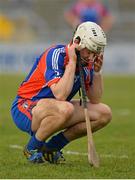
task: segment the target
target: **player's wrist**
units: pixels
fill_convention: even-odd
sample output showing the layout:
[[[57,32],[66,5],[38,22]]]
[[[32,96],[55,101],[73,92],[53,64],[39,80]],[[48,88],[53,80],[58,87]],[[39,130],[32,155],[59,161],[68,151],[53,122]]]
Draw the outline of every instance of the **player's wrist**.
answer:
[[[72,70],[76,68],[76,62],[70,61],[69,61],[67,65],[68,68],[72,69]]]
[[[76,60],[70,59],[69,58],[69,63],[68,64],[72,66],[76,66]]]
[[[102,70],[98,71],[94,71],[94,75],[101,75],[102,74]]]

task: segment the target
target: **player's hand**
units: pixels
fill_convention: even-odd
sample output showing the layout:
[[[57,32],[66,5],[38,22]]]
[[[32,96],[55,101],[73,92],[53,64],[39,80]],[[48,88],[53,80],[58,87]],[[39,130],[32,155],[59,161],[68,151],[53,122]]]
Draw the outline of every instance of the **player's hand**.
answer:
[[[94,70],[95,72],[99,72],[101,70],[103,63],[103,54],[99,54],[101,55],[96,55],[95,59],[94,60]]]
[[[77,62],[77,57],[75,49],[79,48],[78,47],[78,44],[74,43],[69,47],[68,46],[68,51],[69,61],[76,62]]]

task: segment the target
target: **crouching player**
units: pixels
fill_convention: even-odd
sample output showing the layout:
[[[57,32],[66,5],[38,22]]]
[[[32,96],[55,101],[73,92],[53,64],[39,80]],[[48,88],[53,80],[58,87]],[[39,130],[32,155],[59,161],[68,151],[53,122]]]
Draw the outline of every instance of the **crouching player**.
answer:
[[[83,67],[83,71],[85,79],[85,84],[89,101],[87,104],[92,127],[92,133],[106,126],[111,121],[111,111],[108,105],[101,103],[100,101],[103,91],[103,83],[101,70],[103,62],[103,54],[106,43],[106,37],[102,29],[97,24],[90,22],[86,22],[79,25],[75,32],[71,43],[67,45],[56,45],[49,48],[36,60],[31,70],[25,80],[23,81],[18,90],[17,95],[12,105],[11,112],[14,122],[19,129],[29,134],[30,138],[24,149],[24,154],[29,161],[35,163],[43,163],[47,161],[51,163],[57,163],[64,160],[61,149],[72,141],[86,135],[86,127],[84,113],[83,109],[80,105],[79,100],[72,99],[79,90],[80,88],[80,80],[77,62],[76,49],[79,51],[81,58]]]

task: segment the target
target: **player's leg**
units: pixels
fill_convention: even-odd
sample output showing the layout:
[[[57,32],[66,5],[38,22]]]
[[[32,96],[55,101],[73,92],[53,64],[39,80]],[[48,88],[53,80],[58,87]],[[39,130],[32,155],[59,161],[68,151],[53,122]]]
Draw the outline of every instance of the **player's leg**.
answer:
[[[93,104],[89,102],[88,101],[87,106],[88,110],[90,119],[91,120],[92,130],[94,132],[99,129],[100,129],[109,123],[112,117],[112,113],[110,107],[107,105],[102,103],[94,104]],[[78,100],[74,100],[75,101],[72,101],[73,106],[74,104],[74,112],[72,116],[68,121],[66,125],[68,126],[66,127],[69,127],[77,123],[84,122],[85,122],[84,110],[82,106],[80,106],[80,104]]]
[[[37,146],[42,146],[43,144],[42,142],[38,142],[35,140],[34,139],[35,137],[33,131],[31,129],[31,124],[32,118],[31,113],[31,109],[36,103],[29,100],[17,99],[16,99],[13,104],[11,110],[11,112],[14,122],[18,128],[24,132],[27,132],[31,137],[29,143],[30,147],[27,149],[25,149],[24,153],[26,156],[28,160],[28,161],[33,162],[40,163],[44,162],[44,159],[42,153],[37,151],[36,149],[33,150],[31,146],[33,145],[33,142],[37,144],[39,145]]]
[[[73,105],[71,103],[63,101],[58,101],[54,99],[41,99],[37,104],[32,110],[32,123],[31,127],[33,132],[35,132],[34,137],[33,135],[27,145],[27,150],[29,151],[37,149],[40,150],[43,144],[45,145],[45,143],[44,141],[54,133],[60,130],[64,127],[65,127],[68,120],[69,120],[73,113],[74,109]],[[53,152],[55,153],[55,157],[49,157],[52,155],[52,151],[50,155],[50,150],[48,150],[44,145],[44,149],[41,150],[43,151],[44,150],[44,154],[46,150],[46,152],[48,157],[55,159],[56,162],[60,155],[61,156],[60,152]]]
[[[63,125],[70,117],[73,112],[73,105],[70,103],[62,101],[59,102],[54,99],[45,99],[41,100],[36,104],[35,105],[33,101],[27,100],[17,99],[12,108],[12,114],[15,124],[16,122],[17,127],[24,131],[29,133],[32,135],[24,151],[24,153],[31,162],[41,162],[43,161],[41,153],[38,153],[38,151],[43,145],[45,140],[52,134],[59,130]],[[33,107],[33,103],[34,105],[36,107]]]
[[[64,101],[58,101],[54,99],[41,99],[33,109],[32,112],[32,131],[36,132],[36,137],[40,140],[42,141],[47,139],[49,137],[54,133],[60,130],[64,127],[65,127],[68,121],[71,117],[74,111],[74,107],[71,103]]]
[[[87,132],[86,127],[85,119],[84,115],[84,111],[82,107],[81,105],[80,107],[79,101],[73,101],[74,108],[74,112],[72,116],[68,121],[66,125],[66,130],[63,132],[61,132],[55,136],[53,136],[51,140],[45,145],[51,148],[57,147],[59,150],[63,148],[64,147],[64,143],[62,144],[59,142],[65,142],[65,145],[72,141],[73,140],[86,135]],[[90,115],[92,130],[94,132],[102,128],[108,124],[110,122],[111,118],[111,109],[106,105],[101,103],[97,104],[94,104],[88,103],[89,117]]]

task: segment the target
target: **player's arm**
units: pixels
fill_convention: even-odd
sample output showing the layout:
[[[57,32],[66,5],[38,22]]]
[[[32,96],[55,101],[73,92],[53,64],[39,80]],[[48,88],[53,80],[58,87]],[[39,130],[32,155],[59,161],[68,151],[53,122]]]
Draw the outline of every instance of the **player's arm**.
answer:
[[[70,93],[73,87],[75,71],[76,69],[76,60],[77,58],[75,53],[75,49],[76,45],[74,44],[72,45],[68,48],[68,52],[69,60],[68,64],[66,65],[64,74],[60,80],[56,83],[52,84],[50,87],[53,93],[56,98],[56,99],[61,100],[66,100]]]
[[[91,103],[96,104],[96,103],[100,103],[101,98],[103,93],[103,79],[101,71],[101,69],[103,62],[103,55],[98,56],[95,60],[94,69],[93,82],[89,89],[87,93],[88,98],[89,98]]]
[[[88,92],[87,96],[88,94],[88,98],[89,98],[91,103],[95,104],[100,103],[101,98],[103,93],[103,85],[102,74],[100,73],[95,73],[93,77],[93,82],[91,87],[89,88]]]

